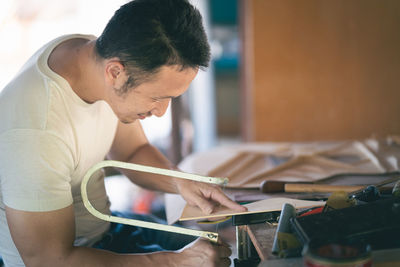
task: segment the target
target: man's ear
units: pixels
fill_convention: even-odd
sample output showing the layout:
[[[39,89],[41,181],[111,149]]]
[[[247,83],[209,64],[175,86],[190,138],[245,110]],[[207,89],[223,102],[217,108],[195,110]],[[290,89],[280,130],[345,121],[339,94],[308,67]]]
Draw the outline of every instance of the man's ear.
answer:
[[[105,65],[105,70],[106,81],[112,85],[118,87],[117,85],[123,81],[124,81],[123,75],[124,77],[124,67],[118,59],[111,59],[107,61]]]

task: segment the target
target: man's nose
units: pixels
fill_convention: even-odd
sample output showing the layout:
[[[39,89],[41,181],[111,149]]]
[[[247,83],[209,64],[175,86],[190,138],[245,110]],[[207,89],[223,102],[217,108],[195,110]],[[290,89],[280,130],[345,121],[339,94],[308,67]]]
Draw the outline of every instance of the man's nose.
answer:
[[[170,101],[170,99],[166,100],[164,100],[159,102],[155,108],[153,109],[151,113],[156,116],[159,117],[163,116],[165,113],[169,105]]]

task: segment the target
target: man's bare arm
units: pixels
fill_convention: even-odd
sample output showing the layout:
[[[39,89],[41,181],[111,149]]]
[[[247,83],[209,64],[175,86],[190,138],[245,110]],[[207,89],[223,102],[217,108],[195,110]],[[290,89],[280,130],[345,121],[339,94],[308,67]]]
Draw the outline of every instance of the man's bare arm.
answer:
[[[201,208],[204,213],[208,214],[212,212],[214,208],[220,204],[239,211],[246,211],[245,207],[238,204],[229,199],[222,191],[220,187],[204,183],[165,176],[126,170],[120,170],[135,183],[146,188],[160,191],[181,194],[188,204]],[[119,123],[116,136],[112,147],[108,156],[111,159],[163,168],[171,169],[175,169],[165,156],[149,143],[142,129],[139,120],[131,124],[127,124]]]
[[[73,205],[56,211],[44,212],[31,212],[21,211],[6,207],[6,212],[7,220],[13,240],[26,266],[39,266],[43,267],[50,266],[55,266],[59,267],[68,266],[158,266],[174,266],[174,257],[179,256],[177,253],[168,253],[164,252],[158,253],[138,255],[128,254],[118,254],[103,250],[85,247],[77,247],[73,246],[75,235]]]
[[[131,124],[127,124],[119,123],[116,135],[111,149],[107,157],[110,159],[162,168],[169,169],[176,169],[167,158],[157,149],[149,143],[147,138],[144,133],[139,120]],[[120,171],[129,178],[136,184],[148,189],[172,193],[178,193],[174,179],[168,176],[157,175],[146,173],[127,170],[122,170]]]

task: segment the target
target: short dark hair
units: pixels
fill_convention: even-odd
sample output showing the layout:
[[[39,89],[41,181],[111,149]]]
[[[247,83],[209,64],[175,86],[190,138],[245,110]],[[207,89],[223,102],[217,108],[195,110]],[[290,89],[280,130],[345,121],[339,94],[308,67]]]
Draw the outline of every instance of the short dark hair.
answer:
[[[127,83],[124,87],[125,91],[151,79],[152,75],[157,73],[161,66],[177,65],[182,69],[207,67],[210,59],[210,49],[202,23],[202,18],[198,10],[193,7],[187,0],[134,0],[120,7],[115,13],[106,26],[103,32],[96,41],[95,47],[97,55],[105,59],[117,57],[126,68],[129,76]]]

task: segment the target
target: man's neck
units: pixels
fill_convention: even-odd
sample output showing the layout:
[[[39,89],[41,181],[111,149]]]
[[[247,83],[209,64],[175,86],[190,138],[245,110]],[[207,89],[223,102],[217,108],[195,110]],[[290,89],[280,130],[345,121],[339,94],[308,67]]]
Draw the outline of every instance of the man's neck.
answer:
[[[67,80],[74,92],[84,101],[88,103],[93,103],[101,99],[102,99],[102,88],[103,88],[100,77],[102,77],[101,73],[101,69],[94,55],[94,47],[95,41],[91,41],[84,39],[71,39],[62,43],[54,49],[49,58],[48,63],[49,67],[58,74]]]

